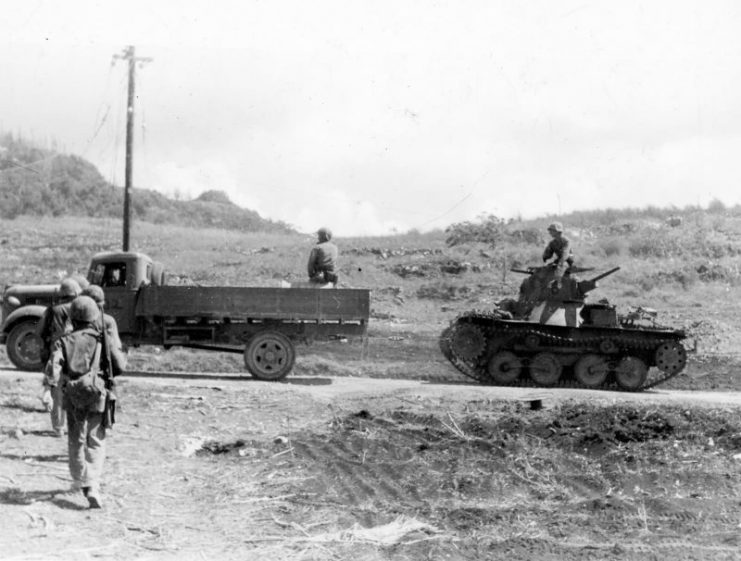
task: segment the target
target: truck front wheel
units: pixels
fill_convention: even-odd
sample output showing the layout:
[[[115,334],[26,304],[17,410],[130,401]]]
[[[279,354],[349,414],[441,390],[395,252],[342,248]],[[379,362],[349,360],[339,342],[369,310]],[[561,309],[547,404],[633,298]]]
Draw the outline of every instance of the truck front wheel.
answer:
[[[8,336],[6,343],[6,348],[9,359],[18,369],[28,371],[38,371],[42,370],[44,363],[42,359],[42,355],[43,341],[35,334],[37,320],[31,320],[27,319],[13,327]]]
[[[257,379],[269,381],[274,381],[282,379],[292,370],[295,360],[295,348],[290,339],[282,333],[275,331],[265,331],[253,335],[247,343],[244,353],[245,364],[248,371]]]

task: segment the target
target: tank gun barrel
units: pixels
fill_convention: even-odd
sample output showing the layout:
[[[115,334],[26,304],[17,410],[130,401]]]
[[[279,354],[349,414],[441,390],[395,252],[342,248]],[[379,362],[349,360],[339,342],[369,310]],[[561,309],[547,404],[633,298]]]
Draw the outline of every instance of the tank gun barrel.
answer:
[[[595,289],[598,285],[598,281],[614,273],[620,269],[620,267],[615,267],[591,279],[583,281],[578,282],[578,289],[583,295]]]
[[[590,280],[589,282],[595,283],[600,280],[616,272],[621,268],[618,266],[603,273],[591,279]]]
[[[511,268],[510,271],[512,272],[530,275],[533,273],[532,269],[527,269]]]

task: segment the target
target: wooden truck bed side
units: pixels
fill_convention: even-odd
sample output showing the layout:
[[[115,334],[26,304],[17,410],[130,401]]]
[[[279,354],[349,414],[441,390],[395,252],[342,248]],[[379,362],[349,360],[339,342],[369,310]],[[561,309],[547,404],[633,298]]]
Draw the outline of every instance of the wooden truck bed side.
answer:
[[[370,291],[363,289],[321,289],[299,288],[233,287],[153,286],[141,287],[136,306],[136,316],[175,318],[182,317],[258,319],[268,319],[284,321],[367,322],[370,312]]]

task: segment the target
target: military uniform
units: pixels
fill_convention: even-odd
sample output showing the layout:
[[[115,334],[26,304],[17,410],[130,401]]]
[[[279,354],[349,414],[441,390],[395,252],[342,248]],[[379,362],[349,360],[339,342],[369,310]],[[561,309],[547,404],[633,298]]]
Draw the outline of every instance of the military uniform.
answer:
[[[556,257],[551,263],[555,268],[555,273],[556,279],[561,279],[566,271],[567,267],[573,263],[573,256],[570,241],[566,237],[562,235],[563,229],[561,223],[553,223],[548,227],[548,231],[554,236],[544,250],[542,258],[544,263],[553,257]]]
[[[97,304],[88,296],[81,296],[72,302],[71,313],[75,329],[54,343],[51,360],[53,371],[60,381],[67,413],[68,431],[68,463],[73,482],[73,488],[82,490],[89,502],[91,508],[101,508],[100,483],[105,456],[106,428],[104,424],[107,390],[103,390],[97,399],[83,407],[74,401],[71,391],[71,382],[79,377],[79,373],[94,371],[98,377],[103,378],[102,365],[106,352],[100,330],[101,315]],[[119,365],[109,371],[122,370],[126,362],[115,330],[115,339],[106,332],[106,340],[113,363]]]
[[[336,266],[338,255],[338,249],[336,245],[331,242],[331,231],[325,228],[321,228],[318,232],[318,243],[313,247],[309,257],[307,268],[308,275],[311,282],[336,284],[338,281],[338,276],[336,272]]]
[[[72,299],[80,293],[80,285],[72,279],[68,278],[63,281],[60,286],[60,295],[69,300],[46,309],[37,327],[36,334],[41,338],[43,345],[43,357],[47,362],[44,369],[44,377],[43,384],[50,398],[41,398],[50,409],[50,416],[52,428],[57,436],[62,436],[64,432],[65,420],[65,413],[59,380],[54,374],[50,364],[48,361],[54,344],[64,335],[73,330],[70,313]]]

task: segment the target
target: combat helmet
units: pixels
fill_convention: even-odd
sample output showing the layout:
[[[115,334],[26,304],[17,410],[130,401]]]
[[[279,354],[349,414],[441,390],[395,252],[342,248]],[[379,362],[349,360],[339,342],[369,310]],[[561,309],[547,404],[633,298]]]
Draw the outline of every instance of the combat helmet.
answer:
[[[76,273],[71,275],[68,277],[76,282],[79,286],[82,291],[88,288],[89,283],[86,277],[81,274]]]
[[[73,279],[68,277],[63,280],[60,284],[59,291],[59,295],[63,297],[72,298],[77,297],[81,292],[80,286],[77,281]]]
[[[558,222],[553,222],[548,226],[547,230],[550,231],[558,232],[559,233],[563,233],[563,227],[562,223]]]
[[[99,306],[105,304],[105,295],[103,290],[100,286],[96,285],[90,285],[82,291],[82,295],[87,296],[93,299]]]
[[[94,323],[98,318],[100,313],[98,306],[94,300],[88,296],[79,296],[73,300],[70,311],[70,314],[72,321],[82,323]]]
[[[329,228],[325,227],[321,227],[317,232],[318,237],[322,241],[327,241],[331,240],[332,236],[332,232]]]

